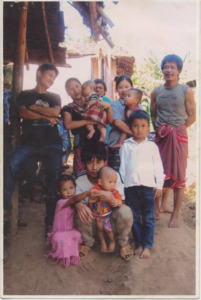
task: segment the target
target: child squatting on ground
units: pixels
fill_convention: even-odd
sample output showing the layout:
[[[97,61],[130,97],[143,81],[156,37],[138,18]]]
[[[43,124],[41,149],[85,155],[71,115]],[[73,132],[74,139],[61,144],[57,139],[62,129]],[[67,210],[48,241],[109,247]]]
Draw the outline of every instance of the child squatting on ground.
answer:
[[[97,233],[100,240],[101,246],[101,253],[113,253],[115,248],[115,242],[114,233],[113,233],[110,220],[111,220],[112,208],[108,203],[101,202],[98,198],[94,199],[89,198],[89,203],[88,201],[89,206],[92,211],[95,218],[97,222]],[[107,166],[103,166],[98,173],[98,183],[90,190],[101,190],[108,191],[112,192],[113,196],[122,203],[122,197],[116,189],[115,190],[117,179],[117,173],[111,168]],[[104,237],[104,231],[105,231],[110,240],[109,247],[107,247]]]
[[[112,123],[113,119],[112,110],[109,103],[105,102],[103,102],[102,97],[99,96],[95,91],[95,82],[91,80],[87,81],[82,84],[82,95],[85,99],[84,104],[84,106],[87,112],[87,118],[98,122],[98,123],[97,127],[100,132],[100,136],[99,140],[100,142],[104,142],[106,137],[106,128],[107,122]],[[88,129],[89,133],[87,136],[88,140],[92,138],[95,132],[94,125],[86,125],[87,129]]]
[[[120,149],[120,157],[121,161],[120,168],[120,173],[125,186],[125,203],[131,208],[134,217],[133,226],[133,232],[136,248],[134,253],[142,258],[150,258],[151,254],[150,251],[153,245],[155,224],[155,199],[156,199],[162,196],[162,189],[165,176],[163,171],[163,167],[158,148],[154,142],[148,141],[147,137],[149,133],[149,115],[144,111],[141,110],[132,112],[129,121],[130,128],[134,136],[126,140]]]
[[[143,107],[139,104],[141,100],[143,94],[141,90],[133,88],[130,88],[129,90],[125,92],[124,103],[126,107],[125,110],[125,115],[128,122],[130,116],[133,111],[139,110],[143,110]],[[127,136],[127,134],[123,132],[120,135],[119,140],[117,144],[111,147],[114,151],[114,149],[119,149],[122,145]]]
[[[52,232],[47,234],[47,243],[51,245],[51,250],[47,252],[47,257],[52,263],[56,263],[60,262],[63,266],[67,267],[71,264],[77,265],[80,263],[79,248],[82,241],[81,235],[74,227],[73,219],[74,217],[74,210],[70,207],[62,208],[71,197],[75,195],[76,187],[75,182],[71,175],[63,174],[59,177],[58,182],[57,192],[62,198],[57,202],[54,219],[53,225]]]

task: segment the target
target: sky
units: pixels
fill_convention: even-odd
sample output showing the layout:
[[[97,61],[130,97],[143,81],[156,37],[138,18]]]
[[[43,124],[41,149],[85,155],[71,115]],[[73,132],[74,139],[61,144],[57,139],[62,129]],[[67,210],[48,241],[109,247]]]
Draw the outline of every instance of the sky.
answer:
[[[196,53],[196,43],[198,32],[198,7],[196,8],[197,1],[195,0],[146,0],[122,0],[116,5],[110,1],[106,1],[104,11],[112,21],[115,27],[109,28],[109,32],[115,45],[124,47],[129,53],[135,57],[137,66],[139,66],[143,63],[144,59],[152,55],[157,56],[159,61],[167,54],[174,53],[184,58],[187,53],[190,52],[191,64],[189,71],[189,77],[195,77]],[[66,2],[62,1],[61,7],[64,11],[65,22],[68,27],[67,31],[70,36],[81,40],[85,37],[90,35],[89,29],[82,23],[82,19],[77,11]]]

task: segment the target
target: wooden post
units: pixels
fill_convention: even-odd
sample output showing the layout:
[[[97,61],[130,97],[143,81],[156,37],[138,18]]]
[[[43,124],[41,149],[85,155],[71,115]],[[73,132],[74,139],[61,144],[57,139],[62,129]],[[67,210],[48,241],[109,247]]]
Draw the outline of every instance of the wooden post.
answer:
[[[51,63],[54,64],[55,61],[54,60],[53,51],[52,50],[50,38],[48,30],[46,15],[45,8],[45,3],[43,2],[41,2],[42,11],[44,24],[45,28],[45,32],[47,41],[49,54]]]
[[[94,35],[94,40],[96,43],[99,39],[99,32],[97,22],[97,15],[96,4],[97,6],[96,2],[89,2],[90,15],[91,19],[92,28]]]
[[[12,102],[13,104],[17,98],[22,89],[23,81],[23,71],[25,56],[26,37],[27,21],[27,13],[28,1],[18,5],[22,5],[21,11],[19,19],[18,38],[16,49],[16,54],[14,59],[13,74]],[[11,145],[13,152],[18,148],[19,144],[20,131],[19,128],[19,118],[18,114],[11,104],[10,114],[11,130]],[[17,232],[18,207],[18,189],[17,184],[11,200],[13,205],[12,213],[11,217],[10,230],[11,235],[15,235]]]

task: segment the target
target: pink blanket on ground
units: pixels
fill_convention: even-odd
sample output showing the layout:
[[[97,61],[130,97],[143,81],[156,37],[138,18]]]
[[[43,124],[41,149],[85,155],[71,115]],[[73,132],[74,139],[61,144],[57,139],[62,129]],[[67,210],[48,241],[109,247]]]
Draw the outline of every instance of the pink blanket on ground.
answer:
[[[57,203],[53,225],[52,233],[48,233],[47,242],[49,244],[51,244],[51,249],[46,255],[49,259],[51,258],[55,259],[55,263],[61,262],[65,267],[69,267],[70,263],[77,265],[80,263],[79,251],[79,247],[82,241],[80,233],[75,229],[73,224],[74,210],[70,207],[65,208],[61,210],[62,206],[66,203],[67,199],[60,199]]]
[[[164,187],[172,187],[170,188],[181,187],[179,188],[185,187],[185,176],[187,164],[188,146],[188,140],[187,133],[185,125],[182,125],[176,128],[173,128],[167,124],[163,124],[157,129],[155,141],[159,148],[164,169],[166,175],[164,185]]]

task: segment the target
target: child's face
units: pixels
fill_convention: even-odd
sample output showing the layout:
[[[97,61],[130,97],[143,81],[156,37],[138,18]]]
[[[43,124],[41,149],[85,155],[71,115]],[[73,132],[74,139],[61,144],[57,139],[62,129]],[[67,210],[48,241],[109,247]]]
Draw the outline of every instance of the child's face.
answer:
[[[148,136],[149,132],[149,125],[147,120],[145,119],[137,119],[137,118],[133,120],[131,126],[131,130],[133,134],[135,141],[139,143],[145,139]]]
[[[66,199],[70,197],[75,195],[76,189],[74,185],[72,180],[67,180],[69,181],[65,181],[61,182],[60,188],[60,192],[59,194],[63,197],[61,198]]]
[[[104,175],[103,177],[98,179],[98,182],[100,186],[101,186],[103,190],[108,191],[110,191],[116,187],[117,177],[117,176],[116,172],[111,172],[113,173],[107,174],[109,175],[105,174]]]
[[[139,98],[136,95],[134,91],[127,91],[124,98],[124,103],[126,106],[131,108],[137,106],[139,102]]]
[[[81,92],[82,90],[82,96],[85,97],[89,96],[90,94],[91,92],[92,94],[93,90],[91,86],[87,85],[82,85]]]
[[[128,89],[132,88],[131,84],[126,80],[122,80],[119,84],[116,90],[118,94],[121,99],[125,99],[124,98]]]

